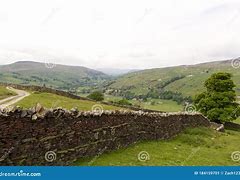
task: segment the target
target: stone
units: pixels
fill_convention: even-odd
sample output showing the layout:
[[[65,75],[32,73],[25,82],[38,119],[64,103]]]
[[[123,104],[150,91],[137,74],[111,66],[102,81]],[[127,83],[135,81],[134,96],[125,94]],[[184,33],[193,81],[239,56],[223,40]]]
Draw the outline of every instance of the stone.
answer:
[[[210,125],[211,128],[215,130],[220,132],[224,132],[224,125],[223,124],[219,124],[214,122],[211,122]]]
[[[216,130],[220,132],[224,132],[224,125],[222,123]]]
[[[26,117],[28,114],[26,110],[23,110],[21,114],[21,118]]]
[[[32,109],[28,109],[30,110],[27,110],[27,114],[29,115],[33,115],[34,113]]]
[[[35,113],[32,117],[32,121],[33,119],[34,121],[38,119],[38,117]]]
[[[79,112],[77,107],[73,108],[69,111],[72,113],[78,113]]]
[[[36,103],[38,104],[35,106],[35,111],[38,113],[44,109],[42,105],[40,103]]]

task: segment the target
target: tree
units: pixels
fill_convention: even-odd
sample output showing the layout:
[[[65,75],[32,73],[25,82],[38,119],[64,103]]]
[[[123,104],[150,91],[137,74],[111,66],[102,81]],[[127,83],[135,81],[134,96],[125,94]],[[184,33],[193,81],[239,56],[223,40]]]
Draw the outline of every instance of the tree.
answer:
[[[206,91],[196,96],[195,101],[194,101],[196,106],[198,110],[206,116],[212,121],[219,122],[223,122],[232,121],[236,119],[240,114],[239,104],[237,103],[236,102],[236,94],[234,89],[235,85],[231,78],[233,76],[229,73],[219,72],[221,73],[216,73],[206,80],[204,86],[206,87]]]
[[[94,91],[96,92],[93,92],[89,95],[87,97],[93,100],[98,101],[103,101],[104,99],[104,94],[103,93],[99,91]]]
[[[131,103],[126,99],[122,98],[124,99],[122,99],[117,102],[117,104],[122,105],[131,106],[133,104]]]

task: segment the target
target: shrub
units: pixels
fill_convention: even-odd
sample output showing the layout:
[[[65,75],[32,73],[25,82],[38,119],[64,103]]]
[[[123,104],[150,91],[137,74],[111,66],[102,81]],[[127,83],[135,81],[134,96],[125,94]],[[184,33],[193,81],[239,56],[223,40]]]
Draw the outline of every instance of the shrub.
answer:
[[[120,100],[116,103],[120,105],[125,105],[129,106],[133,105],[126,99],[121,99],[123,100]]]
[[[97,101],[103,101],[104,99],[104,94],[103,93],[99,91],[94,91],[96,92],[92,92],[90,95],[86,96],[90,99]]]

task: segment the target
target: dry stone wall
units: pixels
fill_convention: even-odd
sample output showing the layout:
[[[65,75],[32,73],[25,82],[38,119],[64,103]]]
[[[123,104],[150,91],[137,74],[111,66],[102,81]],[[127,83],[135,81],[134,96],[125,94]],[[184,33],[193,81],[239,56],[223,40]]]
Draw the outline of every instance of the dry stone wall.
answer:
[[[69,111],[61,109],[45,110],[43,114],[37,115],[37,118],[31,118],[38,112],[27,110],[16,109],[7,113],[0,113],[0,165],[70,165],[79,158],[86,157],[93,157],[98,155],[103,152],[107,152],[121,148],[126,147],[139,141],[152,140],[168,139],[177,135],[185,129],[189,127],[210,126],[210,122],[205,117],[200,114],[185,114],[145,113],[141,111],[105,111],[101,113],[89,112],[79,112],[76,110]]]

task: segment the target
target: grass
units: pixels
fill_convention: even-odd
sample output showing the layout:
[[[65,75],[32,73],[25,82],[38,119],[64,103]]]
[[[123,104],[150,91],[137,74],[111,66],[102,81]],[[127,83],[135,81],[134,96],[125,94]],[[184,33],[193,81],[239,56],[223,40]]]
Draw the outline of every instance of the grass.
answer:
[[[176,102],[171,100],[153,99],[149,99],[145,102],[136,100],[130,100],[128,101],[134,105],[137,105],[141,107],[141,108],[153,110],[168,112],[176,112],[183,111],[184,109],[184,107]],[[122,97],[109,95],[105,95],[105,100],[106,102],[111,101],[118,101],[122,99]]]
[[[57,94],[46,93],[32,92],[31,95],[18,102],[16,105],[17,105],[24,108],[29,108],[34,106],[38,103],[39,103],[45,107],[48,108],[53,108],[60,107],[64,108],[69,109],[77,107],[80,110],[92,110],[92,108],[95,104],[99,104],[98,103],[91,101],[85,100],[81,100],[73,99],[62,96],[56,95]],[[118,107],[105,105],[101,105],[103,108],[103,110],[114,110],[121,109]]]
[[[0,100],[3,99],[7,98],[8,97],[16,95],[16,93],[14,93],[14,92],[7,89],[5,88],[7,87],[1,86],[0,87]]]
[[[234,123],[240,124],[240,117],[237,117],[239,118],[235,120]]]
[[[68,90],[78,86],[85,85],[90,87],[100,85],[109,78],[109,77],[97,71],[78,66],[72,67],[74,66],[57,65],[52,68],[47,68],[45,63],[32,62],[28,62],[18,62],[8,65],[0,66],[0,80],[1,82],[17,84],[30,85],[35,85],[42,86],[44,83],[48,87],[59,88],[57,89]]]
[[[240,95],[240,74],[239,69],[234,69],[231,65],[231,61],[226,62],[215,62],[211,63],[201,64],[190,66],[180,66],[163,68],[153,69],[148,69],[141,71],[130,73],[122,76],[116,79],[108,88],[117,89],[127,90],[139,95],[140,94],[147,94],[152,87],[158,89],[159,85],[173,78],[181,75],[186,77],[175,81],[164,87],[164,90],[170,90],[174,92],[179,92],[186,96],[191,96],[193,97],[200,92],[204,91],[204,81],[212,74],[218,72],[228,72],[233,74],[233,80],[236,85],[237,94]]]
[[[211,129],[205,128],[197,128],[193,129],[188,129],[177,137],[171,140],[159,141],[141,142],[124,149],[117,150],[109,153],[103,154],[94,158],[83,159],[79,159],[74,165],[86,166],[87,165],[98,166],[193,166],[197,165],[216,166],[221,166],[240,165],[240,161],[235,162],[231,158],[231,154],[236,151],[240,151],[240,144],[238,143],[240,140],[240,132],[231,131],[227,131],[223,133],[217,132]],[[149,160],[142,162],[138,160],[138,154],[143,151],[147,152],[149,155]]]
[[[177,102],[170,100],[165,100],[157,99],[159,100],[155,99],[157,100],[153,100],[146,102],[143,103],[142,107],[145,109],[157,110],[167,112],[176,112],[183,111],[183,106],[178,104],[177,103]],[[151,102],[154,101],[154,103],[152,106]]]

